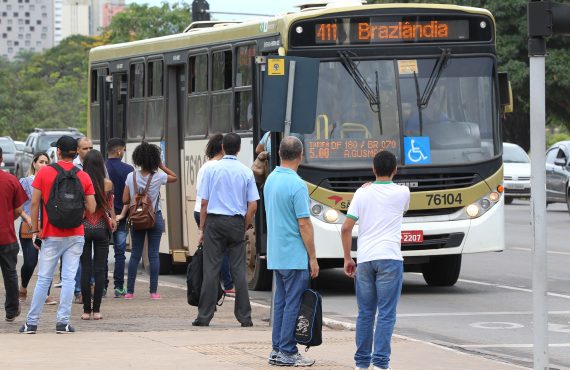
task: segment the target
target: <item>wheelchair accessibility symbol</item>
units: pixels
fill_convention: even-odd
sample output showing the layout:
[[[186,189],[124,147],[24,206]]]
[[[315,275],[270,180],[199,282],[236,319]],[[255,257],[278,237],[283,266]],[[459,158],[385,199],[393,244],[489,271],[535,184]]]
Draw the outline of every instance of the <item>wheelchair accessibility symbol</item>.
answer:
[[[431,160],[430,147],[429,137],[405,137],[404,140],[405,164],[431,164]]]

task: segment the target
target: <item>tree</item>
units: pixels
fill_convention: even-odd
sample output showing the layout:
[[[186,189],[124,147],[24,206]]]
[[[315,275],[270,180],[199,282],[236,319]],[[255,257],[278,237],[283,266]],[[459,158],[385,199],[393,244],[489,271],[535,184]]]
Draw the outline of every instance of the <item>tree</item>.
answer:
[[[111,44],[144,39],[180,33],[191,23],[191,17],[190,4],[182,3],[170,5],[165,2],[159,7],[151,7],[146,4],[140,5],[133,3],[121,13],[116,14],[113,18],[111,23],[104,31],[104,38]]]

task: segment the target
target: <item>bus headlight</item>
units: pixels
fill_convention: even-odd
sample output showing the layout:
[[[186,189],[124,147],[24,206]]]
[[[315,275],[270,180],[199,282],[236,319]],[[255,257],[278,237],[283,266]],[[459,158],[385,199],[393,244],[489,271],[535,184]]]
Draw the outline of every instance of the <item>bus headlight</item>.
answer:
[[[479,206],[475,204],[472,204],[466,207],[466,213],[472,218],[474,218],[478,216],[480,210]]]
[[[501,195],[498,191],[494,191],[487,194],[481,198],[477,201],[465,207],[465,213],[467,217],[464,216],[459,219],[472,218],[476,218],[481,216],[494,206],[501,199]]]
[[[317,216],[321,215],[322,211],[323,211],[323,207],[319,204],[313,204],[311,208],[311,212],[313,216]]]
[[[343,223],[345,219],[345,215],[341,212],[323,204],[315,201],[311,199],[310,210],[311,216],[315,217],[321,221],[331,224],[339,224]]]
[[[339,218],[339,213],[338,211],[333,209],[330,209],[325,212],[324,217],[325,221],[329,222],[330,223],[335,223]]]

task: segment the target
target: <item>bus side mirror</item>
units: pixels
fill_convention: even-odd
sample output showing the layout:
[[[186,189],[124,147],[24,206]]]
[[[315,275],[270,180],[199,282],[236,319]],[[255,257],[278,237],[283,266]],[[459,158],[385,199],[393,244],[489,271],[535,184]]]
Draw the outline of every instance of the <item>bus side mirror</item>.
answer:
[[[513,100],[511,84],[510,85],[509,77],[507,72],[499,72],[498,74],[499,90],[499,94],[500,104],[502,108],[503,113],[509,113],[513,112]]]

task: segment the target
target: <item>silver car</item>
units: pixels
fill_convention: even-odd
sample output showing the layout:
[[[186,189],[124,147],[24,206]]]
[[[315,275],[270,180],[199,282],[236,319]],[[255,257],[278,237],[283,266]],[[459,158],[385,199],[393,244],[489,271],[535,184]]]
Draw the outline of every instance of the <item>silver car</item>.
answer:
[[[530,198],[531,188],[530,182],[531,172],[530,160],[526,152],[518,145],[510,143],[503,143],[504,182],[505,204],[511,204],[514,198],[522,198],[526,199]]]
[[[551,203],[567,203],[570,212],[570,186],[569,182],[570,176],[570,141],[562,141],[556,143],[549,148],[546,154],[546,197],[547,205]]]

